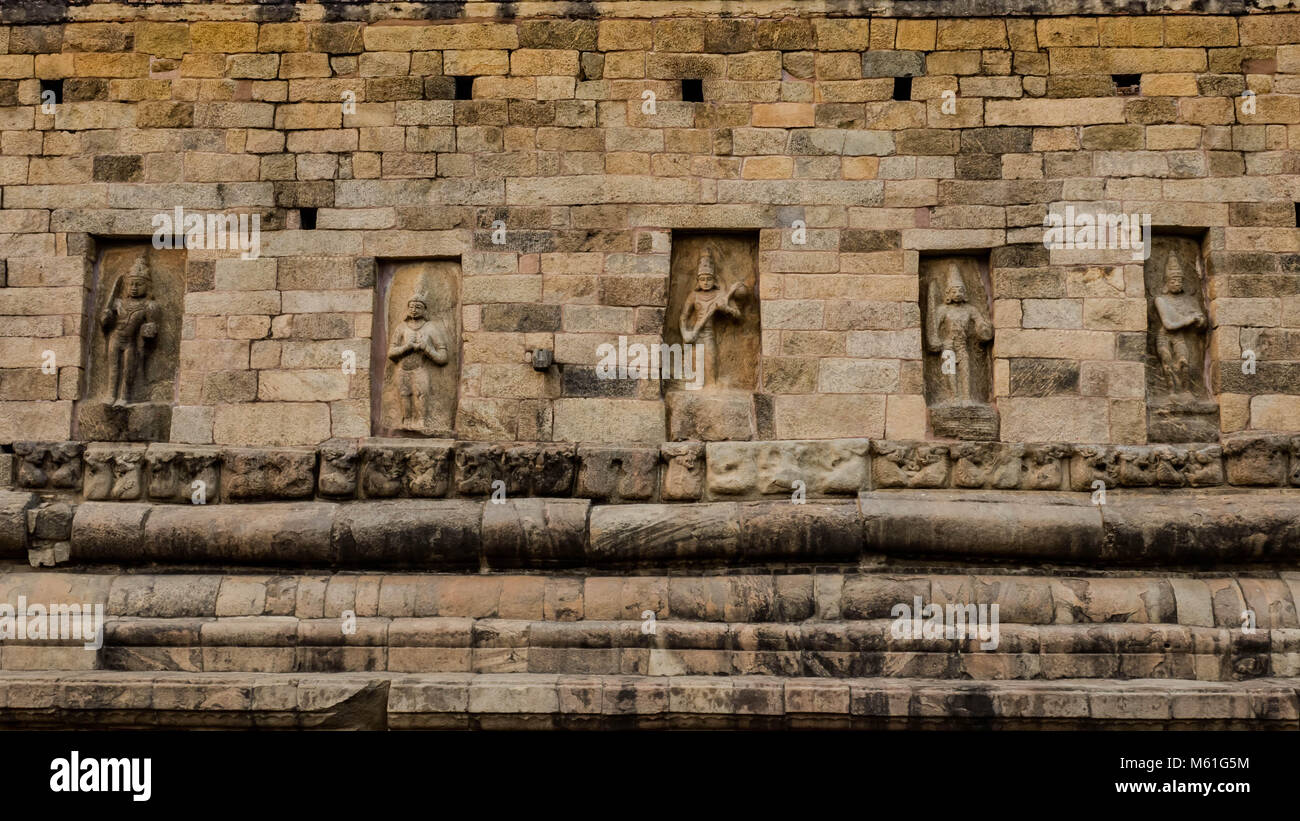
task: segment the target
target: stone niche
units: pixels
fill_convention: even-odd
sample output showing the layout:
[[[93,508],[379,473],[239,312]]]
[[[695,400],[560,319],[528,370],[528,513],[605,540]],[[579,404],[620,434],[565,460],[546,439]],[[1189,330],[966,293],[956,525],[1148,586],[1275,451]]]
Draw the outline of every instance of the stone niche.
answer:
[[[923,374],[931,428],[935,436],[965,440],[997,440],[999,433],[999,416],[991,402],[993,329],[987,255],[963,254],[922,257],[920,271],[920,291],[924,355]]]
[[[459,302],[460,264],[452,260],[397,260],[378,263],[375,316],[372,331],[371,373],[372,385],[372,428],[374,435],[393,437],[454,437],[461,357],[460,308]]]
[[[184,251],[155,249],[148,243],[106,244],[98,250],[85,327],[85,386],[77,408],[77,437],[93,441],[167,441],[170,437],[171,415],[175,397],[182,323],[186,256]]]
[[[758,238],[756,233],[673,233],[669,300],[663,334],[664,348],[659,358],[668,416],[669,437],[673,440],[746,440],[756,438],[754,395],[758,382],[760,346],[760,322],[757,263]]]
[[[1219,408],[1209,389],[1209,317],[1205,296],[1205,269],[1200,242],[1190,237],[1166,235],[1153,237],[1151,253],[1143,268],[1148,307],[1146,354],[1146,389],[1148,442],[1160,443],[1217,442],[1219,438]]]

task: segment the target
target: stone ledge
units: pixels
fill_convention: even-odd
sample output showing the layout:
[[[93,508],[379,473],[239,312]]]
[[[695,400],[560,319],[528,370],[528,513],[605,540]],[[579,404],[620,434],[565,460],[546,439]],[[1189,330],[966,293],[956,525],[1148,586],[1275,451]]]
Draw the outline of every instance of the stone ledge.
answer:
[[[1177,14],[1239,14],[1285,10],[1294,6],[1258,0],[1208,0],[1189,12],[1187,3],[1174,0],[1044,0],[875,0],[868,5],[852,0],[825,0],[818,4],[818,16],[870,16],[903,18]],[[499,4],[453,0],[422,0],[416,3],[354,2],[332,3],[325,17],[328,22],[347,21],[378,22],[394,18],[433,21],[463,20],[467,22],[495,21],[500,11]],[[537,0],[528,4],[528,17],[549,18],[625,17],[630,18],[697,17],[716,14],[717,4],[700,0],[604,0],[590,4],[585,14],[575,14],[573,4],[559,0]],[[59,3],[6,5],[0,18],[4,24],[45,24],[65,22],[117,21],[119,16],[95,3]],[[253,0],[223,3],[220,12],[203,3],[179,3],[150,8],[152,21],[264,20],[264,3]],[[745,0],[743,15],[760,18],[809,16],[798,0]],[[278,6],[274,22],[319,19],[319,13],[303,14],[317,4],[289,3]]]
[[[0,669],[314,673],[359,671],[675,675],[764,675],[836,679],[848,677],[916,677],[982,680],[1052,680],[1064,678],[1147,678],[1225,681],[1300,674],[1300,628],[1245,631],[1180,625],[1120,624],[999,625],[996,646],[980,646],[978,638],[894,637],[892,619],[766,624],[657,620],[655,634],[642,633],[642,620],[533,621],[483,618],[359,618],[347,624],[356,630],[344,633],[344,620],[261,616],[208,619],[107,619],[102,649],[85,649],[79,641],[7,641],[0,650]]]
[[[1225,563],[1287,563],[1300,554],[1300,496],[1286,491],[1112,493],[1105,504],[1092,504],[1082,495],[992,491],[864,491],[855,502],[719,502],[684,504],[598,505],[572,500],[526,500],[508,505],[467,500],[393,500],[381,502],[274,502],[255,505],[185,506],[89,501],[78,506],[70,525],[70,561],[80,563],[141,563],[390,568],[449,570],[476,568],[751,566],[769,564],[849,564],[881,558],[974,561],[1050,562],[1084,567],[1162,566],[1214,568]]]
[[[495,443],[392,439],[332,440],[318,447],[242,448],[154,443],[146,446],[119,443],[15,442],[16,488],[96,501],[141,501],[213,504],[223,502],[418,498],[571,497],[603,502],[718,501],[787,497],[844,498],[868,489],[980,489],[1090,492],[1103,488],[1300,487],[1300,434],[1251,434],[1225,437],[1222,443],[1186,445],[1111,445],[1055,443],[941,442],[850,439],[737,442],[672,442],[657,446],[621,446],[562,443]]]
[[[75,728],[79,727],[448,729],[659,728],[747,727],[754,728],[916,728],[966,726],[990,728],[1300,728],[1300,706],[1295,679],[1223,683],[1152,680],[1064,680],[1052,682],[965,682],[919,679],[847,679],[830,681],[758,676],[729,677],[567,676],[548,674],[331,674],[325,675],[261,674],[123,673],[97,671],[81,673],[13,672],[0,674],[0,725],[12,727]]]
[[[1254,610],[1259,630],[1300,628],[1300,572],[1188,573],[1109,571],[1104,576],[1051,572],[980,573],[972,568],[948,572],[887,567],[835,570],[806,568],[777,572],[734,571],[725,575],[680,573],[649,575],[467,573],[463,574],[401,573],[266,574],[22,571],[0,572],[0,603],[16,604],[18,597],[47,604],[102,604],[108,618],[125,620],[272,617],[310,620],[337,619],[350,610],[359,618],[405,619],[428,618],[580,622],[586,620],[639,622],[644,611],[652,609],[658,619],[769,624],[889,618],[894,605],[920,596],[925,602],[998,605],[1002,623],[1032,625],[1153,624],[1239,629],[1242,610]]]

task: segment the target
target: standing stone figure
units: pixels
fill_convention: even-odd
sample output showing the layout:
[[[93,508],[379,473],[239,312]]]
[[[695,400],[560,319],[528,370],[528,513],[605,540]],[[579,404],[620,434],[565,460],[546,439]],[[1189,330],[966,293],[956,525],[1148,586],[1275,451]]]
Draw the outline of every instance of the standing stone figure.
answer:
[[[704,370],[699,384],[705,389],[717,386],[718,350],[714,324],[720,315],[741,318],[741,310],[735,299],[744,295],[744,283],[739,281],[723,292],[718,289],[711,252],[707,249],[701,252],[697,275],[697,287],[687,299],[681,314],[680,329],[683,341],[696,345],[695,367]]]
[[[151,274],[145,257],[140,257],[125,276],[114,285],[114,293],[98,319],[107,337],[107,353],[112,404],[119,407],[133,402],[145,378],[145,365],[152,342],[158,335],[159,305],[150,297],[151,285]],[[126,284],[126,294],[121,294],[123,279]]]
[[[429,415],[431,366],[444,366],[448,361],[448,343],[441,331],[427,316],[427,304],[424,298],[415,295],[408,301],[405,320],[394,331],[387,357],[397,365],[397,374],[402,413],[402,429],[423,430]]]
[[[1159,321],[1155,342],[1158,359],[1173,396],[1180,399],[1189,399],[1201,392],[1200,332],[1208,323],[1197,294],[1185,292],[1184,272],[1175,252],[1168,255],[1164,276],[1164,292],[1153,299]]]
[[[947,389],[948,398],[959,402],[987,402],[986,397],[976,394],[980,388],[971,377],[976,362],[982,362],[982,348],[993,339],[993,326],[983,311],[968,302],[965,283],[956,262],[949,262],[947,270],[942,303],[932,293],[931,300],[933,307],[929,313],[925,336],[928,350],[940,354],[943,365],[941,382]],[[931,288],[938,289],[937,281]]]

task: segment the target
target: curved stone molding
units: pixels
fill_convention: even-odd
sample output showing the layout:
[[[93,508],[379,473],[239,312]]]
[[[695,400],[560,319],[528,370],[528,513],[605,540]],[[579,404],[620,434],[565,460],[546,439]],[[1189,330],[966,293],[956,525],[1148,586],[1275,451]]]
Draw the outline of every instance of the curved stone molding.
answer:
[[[1087,564],[1102,554],[1105,544],[1102,513],[1087,501],[1066,495],[935,492],[865,493],[859,497],[865,528],[865,553],[936,558],[996,559]]]
[[[76,508],[59,503],[23,509],[35,543],[71,542],[71,561],[84,562],[407,567],[427,569],[664,566],[675,565],[849,564],[880,557],[988,562],[1051,562],[1077,566],[1211,567],[1217,562],[1270,563],[1293,561],[1300,552],[1300,499],[1285,491],[1143,493],[1114,494],[1102,505],[1080,495],[987,491],[864,491],[854,502],[728,502],[591,505],[584,500],[522,499],[502,503],[465,500],[379,500],[339,504],[324,501],[213,506],[88,502]],[[6,536],[12,546],[25,536],[14,531]]]

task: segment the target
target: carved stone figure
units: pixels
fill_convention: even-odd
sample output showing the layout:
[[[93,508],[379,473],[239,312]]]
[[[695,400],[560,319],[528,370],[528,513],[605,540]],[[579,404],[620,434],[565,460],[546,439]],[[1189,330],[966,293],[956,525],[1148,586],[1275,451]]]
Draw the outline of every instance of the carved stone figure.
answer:
[[[93,302],[88,320],[90,335],[85,390],[77,409],[78,438],[96,441],[166,441],[170,435],[171,407],[175,397],[181,330],[185,252],[154,249],[131,245],[112,245],[99,254]]]
[[[1156,328],[1156,349],[1161,368],[1174,396],[1186,399],[1205,391],[1201,360],[1203,353],[1200,333],[1206,326],[1208,320],[1198,297],[1185,291],[1185,276],[1176,254],[1170,253],[1166,267],[1164,292],[1153,299],[1156,313],[1160,321]]]
[[[1204,305],[1199,246],[1190,238],[1165,236],[1154,239],[1151,258],[1146,262],[1145,279],[1149,298],[1147,360],[1148,439],[1152,442],[1209,442],[1218,440],[1218,406],[1209,391],[1206,379],[1206,352],[1208,344],[1208,315]]]
[[[158,333],[159,305],[150,297],[151,277],[146,257],[140,257],[123,279],[119,279],[114,288],[114,296],[99,317],[100,326],[108,337],[108,360],[111,395],[114,405],[120,406],[134,400],[139,393],[144,379],[144,366]],[[125,293],[121,292],[125,282]]]
[[[989,402],[991,386],[990,347],[993,337],[993,328],[980,277],[978,262],[972,257],[945,257],[927,261],[924,277],[928,285],[924,327],[924,341],[926,350],[925,379],[933,429],[936,435],[964,439],[996,439],[999,418]],[[975,288],[980,297],[970,297]]]
[[[674,238],[669,300],[664,330],[664,352],[659,358],[661,364],[675,364],[657,375],[665,382],[670,440],[710,441],[755,439],[757,427],[755,408],[760,340],[760,318],[757,302],[757,236],[740,234],[690,234]],[[684,363],[679,373],[675,363]]]
[[[387,357],[396,364],[396,374],[401,402],[401,427],[406,430],[421,431],[425,428],[430,413],[431,368],[445,366],[448,361],[448,342],[427,315],[427,301],[417,295],[408,300],[406,319],[394,330]]]
[[[695,345],[695,366],[703,372],[697,379],[705,390],[718,388],[718,349],[714,325],[727,317],[741,318],[741,309],[736,300],[746,295],[743,281],[734,282],[724,290],[718,288],[711,251],[706,248],[700,255],[695,289],[688,298],[681,315],[680,328],[683,341]]]
[[[454,432],[460,373],[458,281],[460,272],[454,262],[438,261],[409,261],[382,266],[380,290],[385,307],[374,321],[372,359],[372,412],[375,436],[449,437]]]

